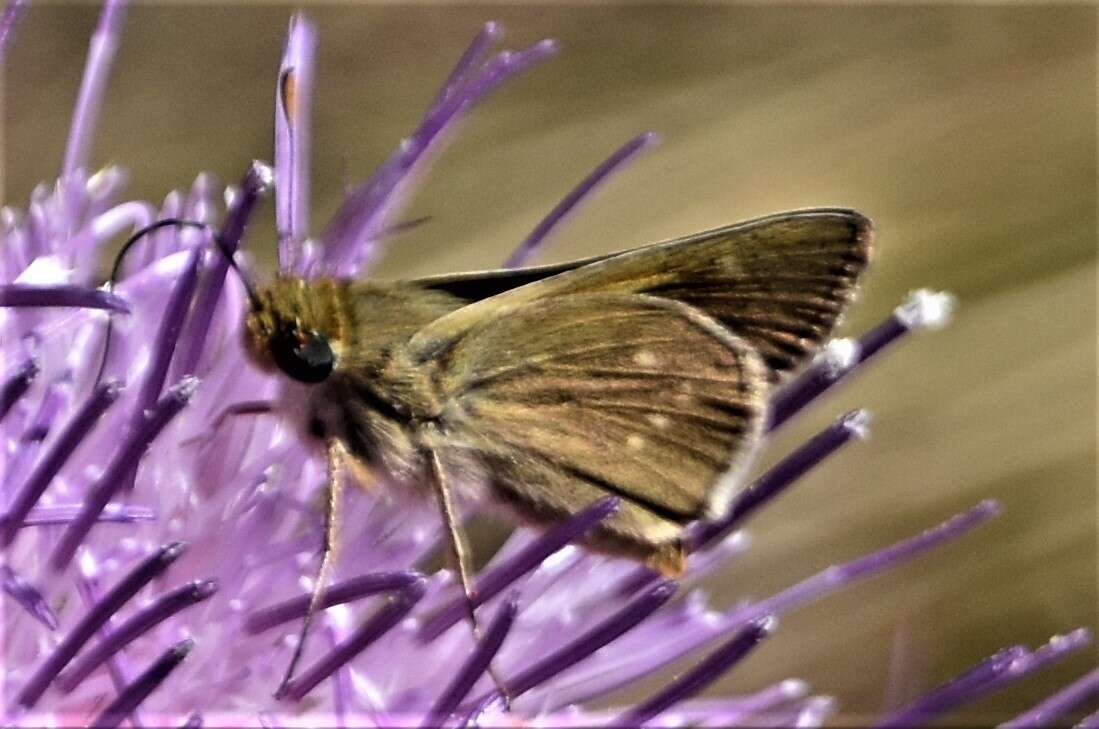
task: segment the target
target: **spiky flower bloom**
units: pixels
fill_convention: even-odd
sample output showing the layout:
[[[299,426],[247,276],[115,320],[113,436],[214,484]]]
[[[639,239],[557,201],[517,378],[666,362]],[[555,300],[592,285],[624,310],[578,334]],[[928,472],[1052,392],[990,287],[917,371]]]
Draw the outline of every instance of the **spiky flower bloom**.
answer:
[[[441,532],[433,509],[360,493],[348,499],[339,571],[301,671],[282,702],[272,698],[306,606],[323,523],[314,502],[325,479],[324,468],[283,423],[268,417],[218,419],[228,405],[264,401],[275,383],[246,365],[238,335],[246,295],[203,231],[167,226],[139,241],[113,289],[93,288],[101,244],[166,217],[210,223],[231,250],[241,245],[255,204],[274,184],[282,270],[363,275],[429,158],[461,117],[503,82],[555,52],[552,42],[490,56],[501,29],[491,23],[476,37],[418,126],[371,177],[353,191],[322,234],[311,240],[308,202],[310,103],[316,35],[306,18],[294,17],[277,83],[275,168],[257,163],[228,191],[201,174],[190,191],[170,193],[161,205],[124,200],[125,175],[113,167],[88,175],[89,150],[123,18],[122,6],[108,3],[93,40],[61,174],[55,183],[37,188],[23,213],[5,207],[0,222],[0,322],[4,364],[0,395],[4,498],[2,566],[5,724],[63,726],[281,725],[380,726],[450,723],[566,725],[819,725],[833,704],[791,679],[747,695],[691,701],[776,628],[776,615],[911,558],[981,523],[998,510],[986,502],[911,539],[813,576],[769,598],[715,612],[696,584],[748,547],[743,521],[820,461],[865,433],[869,419],[861,410],[843,416],[751,484],[722,520],[692,529],[689,571],[677,585],[624,561],[588,554],[574,543],[617,508],[611,498],[542,534],[519,528],[476,579],[485,635],[476,644],[469,635],[453,575],[416,571],[438,547]],[[909,330],[943,323],[950,298],[921,291],[859,341],[837,340],[772,403],[772,430]],[[1027,675],[1086,643],[1088,635],[1078,631],[1034,651],[1011,647],[889,718],[885,725],[915,724]],[[509,265],[527,261],[562,219],[603,179],[654,140],[642,134],[618,150],[559,204],[519,247]],[[580,708],[686,657],[694,662],[636,706],[595,713]],[[1018,721],[1028,725],[1060,715],[1095,686],[1091,675]],[[508,715],[486,673],[491,661],[514,699]],[[0,55],[19,7],[10,4],[0,22]],[[110,356],[99,372],[111,312]]]

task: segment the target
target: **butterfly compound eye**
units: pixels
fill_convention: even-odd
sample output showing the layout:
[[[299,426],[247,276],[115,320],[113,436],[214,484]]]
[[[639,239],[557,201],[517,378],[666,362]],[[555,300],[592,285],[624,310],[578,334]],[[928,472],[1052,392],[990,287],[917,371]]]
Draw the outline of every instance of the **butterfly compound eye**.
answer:
[[[291,328],[283,328],[271,342],[271,353],[276,364],[286,375],[297,381],[314,384],[324,381],[333,370],[335,356],[325,335],[312,331],[304,332]]]

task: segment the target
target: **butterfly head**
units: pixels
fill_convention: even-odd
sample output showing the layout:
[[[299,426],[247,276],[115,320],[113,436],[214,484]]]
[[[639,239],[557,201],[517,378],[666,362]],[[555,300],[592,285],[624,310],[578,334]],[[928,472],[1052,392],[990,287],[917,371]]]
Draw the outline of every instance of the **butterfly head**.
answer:
[[[315,384],[325,381],[335,368],[339,349],[338,327],[332,325],[335,318],[325,305],[326,291],[317,289],[316,284],[301,279],[281,278],[270,287],[258,292],[247,315],[245,331],[246,348],[254,361],[267,371],[275,370],[296,381],[307,384]]]

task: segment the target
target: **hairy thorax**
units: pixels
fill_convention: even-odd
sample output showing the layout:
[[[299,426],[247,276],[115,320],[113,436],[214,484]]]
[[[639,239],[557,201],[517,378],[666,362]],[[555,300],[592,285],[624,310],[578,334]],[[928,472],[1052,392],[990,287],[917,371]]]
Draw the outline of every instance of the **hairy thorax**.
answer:
[[[263,369],[280,374],[279,409],[294,422],[301,434],[319,444],[337,438],[359,464],[379,469],[399,481],[418,481],[422,466],[420,441],[439,412],[440,400],[433,377],[434,367],[412,365],[403,346],[421,328],[458,307],[463,302],[448,295],[403,284],[376,284],[325,278],[309,280],[282,276],[260,294],[248,315],[245,330],[245,346],[252,360]],[[324,342],[333,359],[331,372],[316,382],[303,382],[288,374],[279,348],[312,340]]]

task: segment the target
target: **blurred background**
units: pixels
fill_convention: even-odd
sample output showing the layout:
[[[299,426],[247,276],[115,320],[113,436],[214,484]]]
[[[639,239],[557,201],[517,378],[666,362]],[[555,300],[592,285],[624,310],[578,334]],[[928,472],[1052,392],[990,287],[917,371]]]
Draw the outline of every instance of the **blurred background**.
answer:
[[[776,635],[714,691],[754,690],[782,677],[799,677],[843,702],[836,724],[859,723],[911,699],[1005,645],[1040,642],[1080,625],[1097,627],[1096,384],[1096,7],[1003,7],[624,5],[401,6],[327,5],[309,8],[320,35],[315,118],[313,228],[317,233],[339,204],[345,180],[361,180],[413,126],[469,40],[489,18],[504,22],[512,47],[553,36],[562,42],[561,56],[512,82],[473,114],[462,133],[439,160],[407,217],[430,216],[429,222],[392,241],[378,275],[405,276],[496,266],[568,189],[617,146],[643,129],[658,131],[665,141],[612,181],[564,228],[542,260],[563,260],[637,245],[790,208],[829,205],[856,206],[879,226],[876,262],[843,332],[857,335],[880,320],[914,287],[946,288],[961,300],[956,322],[947,331],[916,336],[783,431],[769,446],[762,469],[849,407],[867,406],[875,415],[871,441],[843,450],[749,524],[755,546],[709,587],[718,606],[773,592],[822,569],[912,534],[988,497],[1004,501],[1003,517],[900,570],[832,596],[786,618]],[[130,169],[133,196],[158,201],[205,169],[235,183],[252,158],[270,158],[275,77],[291,7],[234,5],[132,8],[94,157]],[[57,174],[96,6],[31,5],[9,54],[4,102],[3,203],[23,207],[34,184]],[[989,723],[1021,710],[1096,664],[1094,649],[951,718],[951,723]],[[273,266],[270,204],[250,241],[263,269]]]

